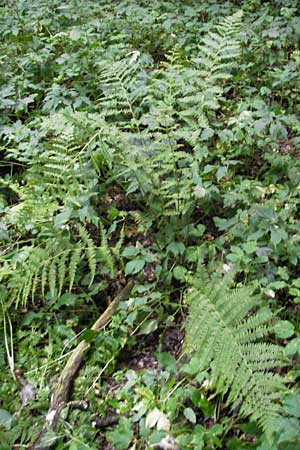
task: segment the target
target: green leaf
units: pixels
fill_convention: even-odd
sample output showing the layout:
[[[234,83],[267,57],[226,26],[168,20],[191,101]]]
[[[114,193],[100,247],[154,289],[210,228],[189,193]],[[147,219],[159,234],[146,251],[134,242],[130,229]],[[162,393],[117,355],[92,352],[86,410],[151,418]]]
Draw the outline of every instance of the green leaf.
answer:
[[[201,141],[205,141],[213,137],[214,135],[214,130],[211,128],[207,128],[203,130],[201,134],[200,139]]]
[[[16,419],[15,416],[11,415],[7,410],[1,409],[0,410],[0,427],[4,427],[5,429],[9,431],[16,423]]]
[[[151,333],[155,331],[158,327],[158,322],[156,319],[152,319],[145,322],[141,326],[138,334],[141,335],[146,335]]]
[[[285,339],[291,337],[294,333],[294,325],[290,322],[286,320],[282,320],[275,324],[274,329],[276,337],[280,338],[281,339]]]
[[[173,242],[167,246],[167,252],[172,253],[175,257],[179,255],[183,255],[183,254],[185,250],[185,246],[183,243],[179,242]]]
[[[217,171],[216,176],[217,177],[217,181],[219,181],[223,178],[227,176],[228,172],[228,167],[226,166],[220,166]]]
[[[68,450],[96,450],[96,447],[92,447],[89,445],[83,444],[85,443],[80,442],[74,438],[71,442],[69,447]]]
[[[128,258],[134,257],[135,256],[140,253],[140,249],[136,247],[132,246],[127,246],[122,253],[122,256]]]
[[[156,357],[159,364],[163,369],[173,373],[177,371],[176,360],[172,355],[166,352],[160,352],[162,353],[157,353]]]
[[[99,334],[99,332],[91,329],[88,329],[84,331],[80,337],[81,337],[81,340],[83,340],[87,342],[92,342]]]
[[[157,430],[163,430],[168,431],[170,427],[170,423],[168,419],[164,413],[157,408],[155,408],[149,412],[146,417],[145,424],[146,428],[153,428],[156,426]]]
[[[131,420],[125,417],[121,417],[118,424],[115,429],[111,432],[107,432],[105,435],[108,441],[113,444],[116,450],[126,450],[130,444],[132,440],[133,436],[133,431],[131,428]]]
[[[300,394],[298,393],[294,393],[290,395],[289,395],[286,400],[284,405],[285,409],[289,415],[299,418],[300,418]]]
[[[251,241],[247,242],[242,245],[243,249],[246,253],[246,254],[250,254],[256,252],[257,248],[258,248],[257,245],[256,241]]]
[[[296,355],[296,354],[300,355],[300,338],[298,337],[293,339],[287,344],[287,345],[285,348],[285,354],[288,356]]]
[[[126,265],[125,270],[125,274],[126,276],[130,274],[135,274],[139,272],[144,268],[145,264],[145,260],[143,259],[135,259],[131,261],[129,261]]]
[[[79,40],[81,38],[81,34],[80,30],[74,29],[75,30],[71,30],[69,34],[70,39],[74,41]]]
[[[183,266],[176,266],[173,270],[173,275],[175,279],[182,281],[184,281],[187,273],[187,269]]]
[[[45,435],[44,434],[40,442],[40,446],[43,447],[52,447],[56,441],[61,437],[53,431],[52,430],[48,430]]]
[[[74,209],[68,208],[67,207],[64,211],[57,215],[56,216],[54,220],[54,224],[56,228],[61,228],[70,218],[72,214],[73,210]]]
[[[183,412],[185,417],[187,417],[185,418],[191,422],[191,423],[195,424],[196,422],[196,416],[194,410],[192,408],[188,407],[189,408],[185,408]]]
[[[269,119],[259,119],[254,122],[254,127],[255,131],[259,133],[263,131],[270,122]]]
[[[278,443],[289,442],[289,441],[298,440],[299,442],[300,430],[299,421],[295,418],[283,418],[280,420],[280,424],[282,431],[279,438]]]
[[[276,246],[283,240],[285,240],[289,237],[288,236],[286,232],[283,228],[272,228],[271,233],[271,241],[275,247]]]

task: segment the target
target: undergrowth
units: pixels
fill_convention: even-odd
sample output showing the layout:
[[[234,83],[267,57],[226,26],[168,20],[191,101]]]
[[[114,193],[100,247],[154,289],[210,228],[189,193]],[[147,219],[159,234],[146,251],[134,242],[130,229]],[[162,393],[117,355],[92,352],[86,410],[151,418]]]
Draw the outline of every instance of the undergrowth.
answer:
[[[44,0],[28,1],[15,0],[1,3],[0,114],[0,283],[0,449],[32,448],[43,426],[51,390],[72,349],[84,338],[91,346],[74,384],[70,404],[63,410],[58,428],[48,437],[56,450],[111,449],[221,449],[294,450],[300,446],[299,331],[300,273],[299,269],[300,143],[299,101],[300,33],[299,2],[295,0],[224,2],[178,1],[130,2],[69,0],[64,2]],[[136,283],[129,299],[123,301],[105,329],[97,333],[89,328],[130,278]],[[88,409],[80,407],[82,401],[88,401]]]

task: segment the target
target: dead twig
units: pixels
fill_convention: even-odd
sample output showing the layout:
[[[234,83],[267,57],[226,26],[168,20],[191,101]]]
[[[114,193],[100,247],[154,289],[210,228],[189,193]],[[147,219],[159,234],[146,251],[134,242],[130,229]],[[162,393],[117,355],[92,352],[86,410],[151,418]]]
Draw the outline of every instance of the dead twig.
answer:
[[[50,450],[54,443],[51,439],[47,439],[47,435],[54,431],[59,421],[61,411],[67,404],[72,383],[83,361],[83,355],[91,344],[85,341],[81,341],[71,354],[58,380],[53,387],[51,396],[49,409],[45,419],[44,425],[39,437],[33,447],[33,450]],[[119,303],[127,298],[133,288],[134,284],[131,280],[114,299],[103,313],[92,326],[91,329],[95,331],[101,330],[109,321],[116,310]]]

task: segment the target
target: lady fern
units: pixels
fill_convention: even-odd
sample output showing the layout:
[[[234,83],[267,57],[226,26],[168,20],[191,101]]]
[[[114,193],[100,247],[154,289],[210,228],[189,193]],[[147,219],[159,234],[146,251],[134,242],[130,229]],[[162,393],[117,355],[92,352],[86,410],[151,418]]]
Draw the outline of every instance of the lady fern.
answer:
[[[276,374],[271,371],[274,367],[283,365],[285,361],[282,347],[262,341],[273,331],[274,317],[269,309],[265,308],[258,309],[258,298],[252,294],[252,289],[246,286],[231,290],[229,283],[233,276],[227,275],[223,279],[217,278],[203,283],[203,277],[193,277],[193,290],[188,294],[189,314],[186,326],[185,348],[187,353],[194,356],[200,371],[209,368],[211,372],[212,382],[218,392],[226,395],[228,403],[234,408],[239,407],[239,413],[241,417],[249,416],[258,422],[266,430],[270,429],[273,420],[279,415],[281,410],[280,401],[285,388],[283,380]]]
[[[139,192],[147,202],[154,217],[159,216],[168,220],[173,216],[184,218],[186,223],[196,203],[195,186],[201,183],[201,166],[203,151],[202,131],[212,128],[211,122],[216,119],[216,111],[221,108],[222,93],[234,70],[239,70],[238,60],[240,52],[239,33],[242,26],[242,11],[222,19],[221,23],[205,36],[199,48],[199,56],[189,60],[181,48],[177,44],[166,57],[166,61],[150,73],[144,74],[140,62],[118,61],[109,68],[101,69],[99,82],[103,87],[103,95],[100,101],[101,114],[106,120],[107,128],[113,126],[112,136],[117,136],[119,150],[116,154],[114,170],[118,179],[125,180],[128,186],[128,193]],[[143,78],[145,82],[143,88],[139,90],[139,80]],[[115,142],[111,142],[111,148],[116,149]],[[139,94],[139,106],[135,101]]]
[[[44,298],[48,291],[53,299],[54,298],[61,295],[65,289],[72,291],[75,281],[76,275],[83,264],[87,264],[90,272],[90,281],[89,286],[91,286],[96,273],[97,265],[96,252],[98,249],[84,226],[77,223],[78,239],[74,240],[70,234],[57,232],[54,238],[48,238],[44,243],[33,242],[33,245],[21,248],[18,252],[18,258],[17,262],[11,261],[11,256],[9,253],[3,260],[4,264],[0,272],[0,280],[6,280],[8,286],[10,290],[10,295],[11,303],[25,305],[30,298],[34,301],[37,296]],[[111,271],[111,262],[108,263]],[[106,266],[106,260],[102,263]]]

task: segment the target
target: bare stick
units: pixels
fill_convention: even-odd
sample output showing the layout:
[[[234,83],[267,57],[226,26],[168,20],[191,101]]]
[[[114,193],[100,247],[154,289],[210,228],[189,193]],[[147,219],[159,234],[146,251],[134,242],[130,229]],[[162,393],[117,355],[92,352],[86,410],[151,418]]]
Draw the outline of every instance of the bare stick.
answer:
[[[51,431],[55,430],[60,417],[60,413],[63,407],[66,406],[69,396],[72,383],[83,361],[83,356],[90,345],[87,341],[81,341],[71,354],[58,380],[54,385],[52,391],[48,413],[47,413],[44,425],[39,437],[33,447],[33,450],[50,450],[54,443],[48,442],[52,440],[47,438],[47,433]],[[116,310],[119,303],[127,298],[133,288],[134,284],[131,280],[114,299],[103,313],[92,326],[91,330],[98,331],[106,325]]]

